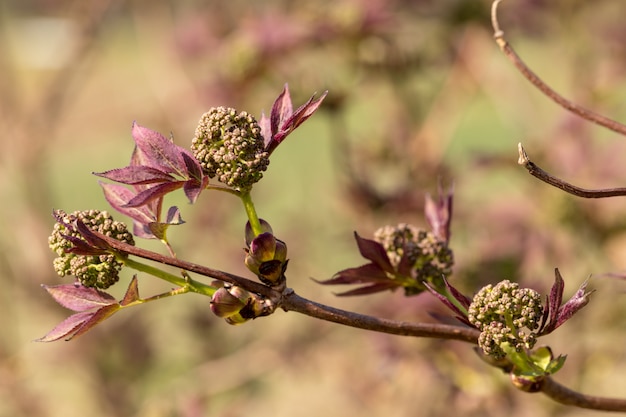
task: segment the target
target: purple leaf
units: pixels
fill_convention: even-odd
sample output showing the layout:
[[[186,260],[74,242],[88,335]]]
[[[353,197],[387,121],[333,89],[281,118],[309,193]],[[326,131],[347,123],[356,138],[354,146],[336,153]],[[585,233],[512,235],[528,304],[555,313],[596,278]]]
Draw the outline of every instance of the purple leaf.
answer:
[[[363,287],[358,288],[335,294],[337,296],[349,296],[366,295],[389,290],[393,290],[398,287],[398,286],[391,281],[386,282],[388,283],[378,283]]]
[[[85,333],[101,322],[108,318],[120,309],[122,307],[117,303],[102,307],[91,314],[91,315],[83,324],[76,328],[75,332],[65,339],[68,341]],[[82,312],[77,314],[83,314]]]
[[[136,159],[141,159],[142,165],[147,165],[158,169],[168,173],[175,173],[179,175],[186,176],[186,166],[182,156],[182,148],[176,145],[170,140],[159,133],[150,129],[141,126],[134,122],[132,129],[132,135],[138,148],[142,155],[134,155]]]
[[[160,198],[173,191],[184,186],[185,181],[175,181],[177,182],[172,182],[160,184],[146,189],[139,193],[126,204],[125,208],[132,208],[141,206],[147,204],[156,199]]]
[[[118,182],[131,185],[140,184],[149,184],[176,181],[176,179],[171,175],[157,168],[146,166],[131,165],[126,167],[107,171],[100,173],[94,173],[94,175]]]
[[[95,308],[116,303],[116,299],[106,292],[76,284],[66,284],[62,285],[52,286],[41,285],[52,297],[56,302],[64,307],[77,312],[81,312]]]
[[[389,282],[393,283],[381,269],[375,264],[370,263],[358,267],[345,269],[337,273],[330,279],[322,281],[315,281],[320,284],[327,285],[356,284]],[[394,282],[395,287],[399,285]]]
[[[205,176],[201,180],[191,179],[185,182],[183,188],[186,196],[191,204],[195,203],[197,199],[200,194],[206,187],[208,184],[209,178]]]
[[[173,206],[168,209],[168,210],[166,218],[166,223],[169,225],[180,225],[185,223],[181,216],[180,211],[177,206]]]
[[[589,301],[589,297],[594,291],[586,292],[588,281],[585,281],[579,288],[575,294],[562,306],[559,309],[558,313],[558,317],[554,326],[553,330],[557,328],[562,325],[565,321],[569,320],[574,314],[587,305]]]
[[[555,281],[548,296],[546,305],[544,308],[544,314],[542,318],[542,328],[546,328],[542,331],[549,332],[554,331],[557,320],[559,310],[561,306],[564,288],[564,281],[557,267],[555,269]]]
[[[94,312],[82,312],[71,315],[56,326],[44,336],[34,341],[40,342],[50,342],[59,340],[65,338],[69,340],[80,327],[93,316]]]
[[[275,102],[270,116],[271,138],[266,145],[266,150],[270,155],[285,138],[305,121],[318,109],[328,92],[326,91],[316,100],[314,95],[304,104],[294,111],[290,116],[286,116],[289,112],[286,106],[291,105],[291,100],[288,96],[288,90],[286,86],[283,92]]]
[[[136,275],[134,275],[125,294],[123,298],[119,304],[122,306],[126,306],[136,301],[140,300],[138,286],[138,281]]]
[[[150,210],[150,206],[146,205],[135,207],[127,207],[128,202],[132,200],[138,194],[121,185],[100,182],[100,184],[103,189],[106,200],[115,210],[131,218],[137,222],[144,225],[156,221],[156,216],[154,212]]]
[[[288,87],[286,83],[283,90],[274,103],[270,115],[270,124],[272,137],[282,128],[283,124],[293,113],[293,107]]]
[[[424,208],[425,216],[431,227],[434,234],[445,242],[449,242],[450,236],[450,226],[452,215],[453,192],[451,188],[444,197],[443,189],[439,183],[437,201],[434,201],[432,197],[428,194],[426,195]]]
[[[77,220],[76,223],[77,231],[85,240],[91,247],[106,250],[111,249],[110,245],[96,234],[80,220]]]
[[[379,243],[375,241],[363,238],[362,238],[355,232],[354,234],[356,239],[360,254],[365,258],[377,265],[383,270],[387,272],[394,273],[394,271],[384,247]]]

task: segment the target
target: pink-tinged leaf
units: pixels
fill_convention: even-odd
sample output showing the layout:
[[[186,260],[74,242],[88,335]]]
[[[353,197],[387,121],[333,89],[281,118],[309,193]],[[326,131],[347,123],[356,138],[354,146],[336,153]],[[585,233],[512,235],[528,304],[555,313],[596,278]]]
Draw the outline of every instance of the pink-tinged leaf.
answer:
[[[270,115],[270,126],[272,135],[275,135],[278,131],[283,129],[283,123],[293,115],[293,107],[288,87],[286,83],[283,90],[274,103]]]
[[[586,288],[589,281],[585,281],[579,288],[575,294],[559,309],[557,319],[553,330],[559,327],[573,316],[577,312],[581,309],[588,304],[590,295],[593,293],[593,290],[587,293]]]
[[[322,281],[315,281],[320,284],[327,285],[359,284],[368,283],[373,283],[392,282],[382,270],[376,265],[370,263],[358,267],[346,269],[338,272],[330,279]],[[400,284],[393,284],[397,286]]]
[[[77,328],[75,332],[65,339],[68,341],[85,333],[103,321],[111,316],[122,307],[118,304],[110,304],[112,305],[105,306],[97,310],[81,325]]]
[[[184,183],[183,189],[187,198],[191,204],[194,204],[202,191],[206,188],[209,182],[209,178],[206,176],[204,176],[201,181],[194,179],[189,180]]]
[[[444,282],[449,293],[464,307],[466,311],[461,310],[458,306],[453,303],[445,296],[436,291],[432,286],[425,282],[423,283],[429,291],[438,299],[451,310],[456,314],[455,318],[463,323],[468,325],[474,327],[467,318],[467,310],[471,302],[471,301],[448,283],[444,277]]]
[[[379,243],[375,241],[363,238],[362,238],[355,232],[354,234],[356,239],[360,254],[365,258],[371,261],[376,265],[377,265],[383,270],[387,272],[393,273],[394,271],[384,247]]]
[[[150,229],[150,226],[153,222],[146,224],[141,224],[137,222],[133,222],[133,235],[136,237],[146,239],[155,239],[157,238],[152,232]]]
[[[93,246],[89,243],[79,237],[68,235],[63,235],[62,233],[63,238],[71,242],[73,246],[65,251],[67,253],[72,253],[77,255],[90,256],[97,256],[101,255],[106,251],[102,249]]]
[[[51,296],[56,302],[64,307],[77,312],[81,312],[108,305],[113,304],[117,302],[114,297],[107,293],[97,289],[75,284],[66,284],[62,285],[50,286],[41,285]]]
[[[337,296],[350,296],[367,295],[379,292],[390,290],[392,291],[398,287],[398,286],[394,284],[390,281],[386,283],[380,283],[374,284],[367,286],[358,288],[335,294]]]
[[[267,150],[267,148],[272,139],[271,125],[270,118],[268,118],[263,112],[260,119],[258,122],[259,126],[261,130],[261,135],[264,139],[264,146]]]
[[[144,225],[157,220],[155,213],[151,211],[150,207],[145,205],[138,207],[126,207],[129,201],[136,197],[136,193],[123,186],[115,184],[111,184],[100,182],[100,185],[103,189],[105,198],[110,205],[117,211],[131,218],[137,222]]]
[[[95,312],[80,312],[82,313],[77,313],[70,316],[60,323],[43,337],[34,340],[38,342],[51,342],[63,339],[69,340],[80,327],[93,316]]]
[[[304,104],[294,111],[291,116],[286,119],[281,121],[278,127],[278,131],[274,132],[274,128],[273,124],[274,114],[271,115],[272,129],[272,137],[270,141],[266,146],[266,150],[270,155],[285,138],[305,121],[318,109],[328,92],[326,91],[317,99],[313,96]]]
[[[168,209],[168,210],[166,218],[166,223],[169,225],[180,225],[185,223],[185,222],[182,218],[180,211],[177,206],[173,206]]]
[[[140,184],[150,184],[175,181],[177,180],[171,175],[159,169],[148,166],[143,166],[131,165],[126,167],[107,171],[100,173],[93,173],[94,175],[125,184],[133,185]]]
[[[445,242],[449,242],[450,236],[450,227],[452,215],[453,192],[452,188],[444,195],[441,184],[439,184],[437,201],[434,201],[432,197],[428,194],[426,195],[425,202],[425,216],[431,227],[434,234],[439,238]]]
[[[168,173],[175,173],[180,175],[186,172],[186,167],[181,154],[181,148],[174,144],[173,142],[157,132],[139,125],[135,121],[132,128],[132,135],[138,148],[143,155],[138,155],[147,165],[159,169]]]
[[[188,178],[194,179],[201,183],[204,176],[201,166],[196,158],[188,151],[185,148],[181,154],[184,163],[186,167],[186,173],[188,174]]]
[[[122,306],[126,306],[136,301],[140,300],[137,277],[138,276],[134,275],[130,282],[123,299],[118,303]]]
[[[557,321],[559,309],[561,308],[562,299],[565,285],[562,277],[557,267],[555,269],[555,280],[548,297],[546,305],[544,307],[544,313],[542,319],[542,329],[545,325],[545,331],[550,332],[554,330]]]
[[[127,203],[126,208],[140,207],[147,204],[156,199],[164,197],[168,193],[176,190],[184,186],[185,181],[178,181],[176,182],[172,182],[160,184],[149,188],[139,193]]]
[[[77,232],[83,237],[88,244],[95,248],[101,249],[105,251],[110,249],[110,245],[96,234],[87,226],[80,220],[76,220],[76,226]]]

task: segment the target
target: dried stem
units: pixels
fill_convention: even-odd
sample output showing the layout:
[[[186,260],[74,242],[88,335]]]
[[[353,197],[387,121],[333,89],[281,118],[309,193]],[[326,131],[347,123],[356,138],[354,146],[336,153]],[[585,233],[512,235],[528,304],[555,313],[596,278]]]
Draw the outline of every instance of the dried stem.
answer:
[[[494,37],[498,45],[507,58],[511,61],[524,77],[549,98],[565,109],[587,120],[623,135],[626,135],[626,125],[620,123],[614,120],[601,115],[574,103],[565,98],[551,88],[532,71],[517,54],[510,45],[504,38],[504,33],[500,28],[497,16],[497,6],[503,0],[495,0],[492,5],[492,24],[494,31]]]
[[[619,196],[626,196],[626,188],[614,188],[593,190],[581,188],[568,183],[548,173],[539,167],[529,159],[527,153],[520,143],[518,146],[519,157],[518,164],[522,165],[527,169],[530,174],[544,182],[562,190],[570,194],[585,198],[603,198]]]

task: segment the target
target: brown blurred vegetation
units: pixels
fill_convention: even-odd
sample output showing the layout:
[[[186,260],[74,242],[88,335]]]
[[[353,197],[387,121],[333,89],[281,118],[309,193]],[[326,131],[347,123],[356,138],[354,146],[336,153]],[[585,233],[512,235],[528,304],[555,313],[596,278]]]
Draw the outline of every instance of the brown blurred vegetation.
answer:
[[[369,237],[378,226],[403,222],[425,225],[421,212],[424,193],[435,192],[438,180],[456,187],[452,245],[457,259],[452,282],[469,293],[490,282],[512,278],[545,292],[553,281],[553,267],[560,267],[570,294],[588,275],[626,270],[626,205],[623,199],[584,201],[537,182],[516,164],[516,143],[522,140],[532,159],[553,173],[582,187],[624,186],[626,141],[562,111],[530,87],[503,57],[492,40],[487,0],[345,0],[312,2],[266,1],[70,1],[28,0],[0,4],[0,119],[2,146],[0,161],[0,280],[0,416],[8,416],[344,416],[585,416],[593,413],[559,406],[547,399],[514,391],[505,376],[482,365],[468,346],[459,343],[411,339],[361,332],[283,312],[234,328],[211,316],[206,299],[191,295],[169,299],[120,314],[71,343],[39,344],[32,342],[69,314],[51,301],[38,285],[64,282],[54,275],[46,240],[52,225],[51,210],[107,209],[95,178],[89,173],[125,165],[133,148],[129,130],[133,120],[188,144],[201,114],[213,105],[227,105],[261,115],[288,81],[296,106],[316,91],[331,91],[322,110],[275,152],[267,177],[253,191],[258,210],[290,248],[289,285],[303,295],[331,305],[403,320],[430,320],[428,312],[439,308],[428,295],[410,298],[395,293],[356,299],[338,299],[308,278],[328,278],[337,270],[361,263],[352,242],[352,230]],[[582,104],[622,121],[626,120],[626,51],[623,2],[604,0],[508,0],[501,6],[502,28],[527,63],[558,91]],[[595,294],[584,311],[547,340],[555,352],[570,355],[558,380],[587,393],[626,397],[624,282],[592,277]],[[241,274],[244,214],[233,197],[205,193],[193,208],[177,196],[187,224],[170,233],[180,258]],[[144,295],[166,288],[149,277],[139,277]]]

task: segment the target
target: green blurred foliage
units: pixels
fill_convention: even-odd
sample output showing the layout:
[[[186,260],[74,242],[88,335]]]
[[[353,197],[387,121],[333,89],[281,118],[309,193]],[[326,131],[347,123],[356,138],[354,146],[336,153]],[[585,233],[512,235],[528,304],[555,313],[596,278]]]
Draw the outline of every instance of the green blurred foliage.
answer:
[[[130,131],[132,120],[189,144],[199,116],[211,106],[226,105],[261,115],[288,81],[296,106],[316,91],[330,90],[325,107],[274,153],[268,173],[253,191],[258,211],[290,247],[289,285],[304,296],[339,307],[404,320],[428,320],[439,307],[428,294],[406,299],[400,293],[340,300],[308,278],[328,279],[337,270],[362,263],[351,238],[354,230],[367,237],[381,225],[408,222],[423,226],[423,193],[435,191],[439,177],[456,188],[451,242],[457,259],[452,283],[470,294],[485,284],[511,278],[546,293],[552,283],[554,266],[561,269],[570,295],[588,275],[626,270],[626,203],[621,199],[583,201],[538,182],[517,165],[516,143],[522,141],[533,160],[566,180],[588,188],[618,186],[626,181],[624,141],[561,110],[527,84],[500,53],[492,39],[488,0],[355,1],[351,0],[311,2],[265,1],[123,1],[81,2],[32,0],[0,4],[0,123],[2,127],[0,246],[0,416],[9,416],[313,416],[326,415],[397,416],[584,416],[592,413],[562,407],[545,398],[514,391],[505,376],[484,367],[467,346],[459,343],[402,338],[356,331],[282,312],[233,328],[210,314],[208,300],[192,295],[160,301],[120,314],[71,343],[39,344],[31,343],[67,316],[38,286],[57,284],[46,240],[52,226],[51,210],[108,209],[92,172],[125,166],[132,150]],[[624,4],[616,1],[508,0],[501,7],[501,23],[509,40],[532,68],[565,96],[618,120],[626,120],[625,93]],[[546,340],[556,353],[570,355],[557,379],[585,392],[616,396],[625,395],[623,282],[594,277],[595,294],[586,310]],[[243,212],[231,196],[205,193],[193,208],[179,194],[169,202],[180,205],[188,223],[170,232],[179,257],[243,275]],[[143,295],[168,288],[148,277],[139,277]]]

